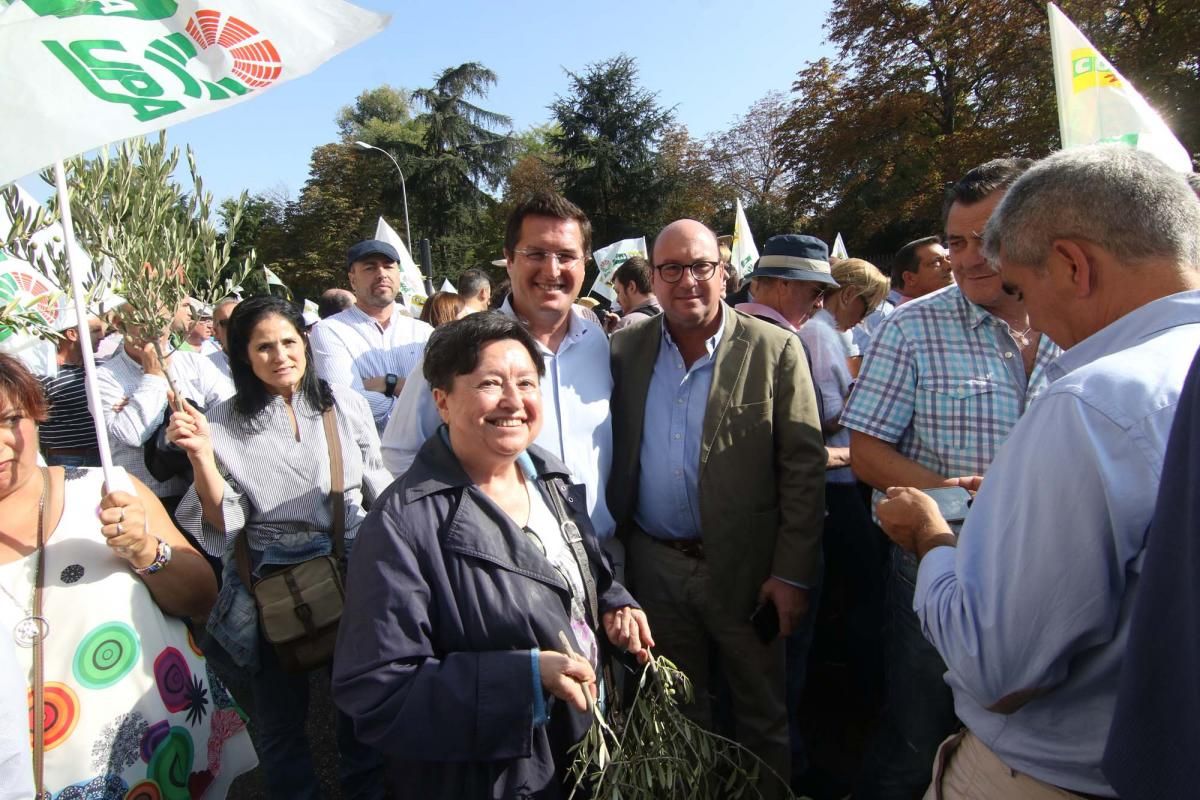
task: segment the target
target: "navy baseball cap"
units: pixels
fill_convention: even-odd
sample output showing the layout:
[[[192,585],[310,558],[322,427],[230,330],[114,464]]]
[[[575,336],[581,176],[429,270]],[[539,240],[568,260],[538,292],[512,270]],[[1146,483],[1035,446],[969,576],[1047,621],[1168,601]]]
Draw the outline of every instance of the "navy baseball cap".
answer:
[[[362,241],[352,246],[348,251],[346,267],[348,269],[357,261],[362,260],[368,256],[376,254],[384,255],[393,262],[397,262],[401,259],[396,249],[388,243],[380,240],[371,239]]]

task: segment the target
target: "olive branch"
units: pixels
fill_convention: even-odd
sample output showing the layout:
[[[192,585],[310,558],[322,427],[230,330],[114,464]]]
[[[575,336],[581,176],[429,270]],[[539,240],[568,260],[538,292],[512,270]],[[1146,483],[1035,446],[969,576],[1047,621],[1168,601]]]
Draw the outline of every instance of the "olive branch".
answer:
[[[623,713],[611,708],[607,714],[587,696],[593,719],[585,736],[569,751],[574,758],[569,774],[573,785],[569,800],[577,796],[613,800],[657,800],[663,797],[687,797],[693,800],[730,800],[767,797],[760,787],[760,781],[778,781],[786,797],[793,797],[785,780],[742,745],[705,729],[681,714],[679,703],[690,703],[695,696],[690,680],[669,659],[651,654],[639,677],[631,706]],[[567,655],[573,654],[568,640],[560,633]]]
[[[164,356],[158,341],[168,330],[178,308],[190,297],[210,305],[233,293],[254,269],[256,257],[252,249],[242,261],[233,263],[232,251],[248,197],[245,191],[237,200],[222,239],[212,222],[212,193],[206,192],[191,148],[186,149],[186,161],[193,188],[188,193],[172,178],[180,159],[180,149],[168,147],[162,131],[154,142],[141,137],[120,143],[112,153],[105,147],[94,159],[74,158],[65,162],[76,241],[91,259],[95,269],[85,286],[86,300],[105,289],[119,293],[127,301],[120,314],[127,330],[139,331],[139,338],[154,342],[160,359]],[[40,247],[33,237],[62,218],[56,194],[45,208],[25,209],[13,186],[3,192],[13,227],[2,244],[5,250],[34,265],[48,265],[60,287],[70,287],[66,253],[62,248]],[[53,186],[53,175],[47,170],[41,178]]]

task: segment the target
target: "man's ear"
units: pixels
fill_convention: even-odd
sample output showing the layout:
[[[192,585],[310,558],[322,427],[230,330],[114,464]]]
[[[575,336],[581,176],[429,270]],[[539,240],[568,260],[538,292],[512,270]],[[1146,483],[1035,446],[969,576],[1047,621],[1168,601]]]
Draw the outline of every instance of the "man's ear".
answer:
[[[1081,298],[1087,297],[1094,291],[1097,277],[1095,257],[1090,244],[1070,239],[1060,239],[1052,242],[1050,255],[1047,259],[1047,268],[1053,272],[1052,277],[1061,285],[1068,286],[1072,295]]]

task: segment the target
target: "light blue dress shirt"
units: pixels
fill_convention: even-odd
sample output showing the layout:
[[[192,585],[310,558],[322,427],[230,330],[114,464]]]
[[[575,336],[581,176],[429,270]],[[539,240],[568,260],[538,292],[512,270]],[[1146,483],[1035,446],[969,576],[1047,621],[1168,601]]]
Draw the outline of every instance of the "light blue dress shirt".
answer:
[[[638,506],[635,513],[635,523],[650,536],[663,539],[694,539],[702,537],[698,491],[700,455],[705,414],[714,373],[714,356],[725,329],[723,313],[720,326],[715,334],[705,342],[706,353],[688,368],[664,325],[646,399],[641,443]]]
[[[1053,382],[1019,421],[997,455],[954,548],[935,548],[921,562],[914,602],[925,635],[945,660],[959,718],[1011,768],[1074,791],[1109,796],[1113,793],[1099,768],[1114,708],[1120,668],[1171,423],[1188,367],[1200,344],[1200,290],[1161,298],[1128,314],[1064,353],[1046,369]],[[987,711],[1003,698],[1028,691],[1038,695],[1011,714]]]
[[[600,541],[612,539],[616,525],[607,506],[605,490],[612,459],[612,432],[610,402],[613,382],[609,361],[608,340],[600,326],[583,318],[573,306],[567,334],[555,353],[538,343],[547,370],[541,381],[543,425],[535,443],[559,457],[571,471],[572,479],[586,487],[586,502],[593,526]],[[420,362],[408,376],[381,439],[382,463],[397,478],[408,470],[426,439],[436,431],[441,422]],[[499,310],[509,316],[516,317],[509,298]]]

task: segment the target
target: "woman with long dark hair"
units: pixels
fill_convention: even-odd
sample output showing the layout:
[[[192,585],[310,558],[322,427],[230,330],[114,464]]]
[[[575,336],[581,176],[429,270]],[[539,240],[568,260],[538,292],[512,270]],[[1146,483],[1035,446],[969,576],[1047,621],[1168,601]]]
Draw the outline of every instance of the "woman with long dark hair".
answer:
[[[241,302],[229,320],[228,343],[235,396],[202,414],[185,405],[173,418],[168,437],[188,453],[196,481],[179,506],[178,518],[210,554],[224,556],[223,586],[209,623],[209,631],[237,663],[251,672],[260,755],[270,796],[290,799],[319,797],[319,786],[305,734],[309,673],[284,670],[279,653],[264,637],[260,614],[250,588],[266,577],[291,567],[351,548],[369,503],[392,481],[381,462],[378,439],[369,407],[359,394],[318,379],[300,311],[283,299],[263,296]],[[382,797],[379,756],[356,741],[348,720],[339,713],[337,731],[342,788],[347,798]],[[341,460],[341,527],[337,526],[333,462]]]

